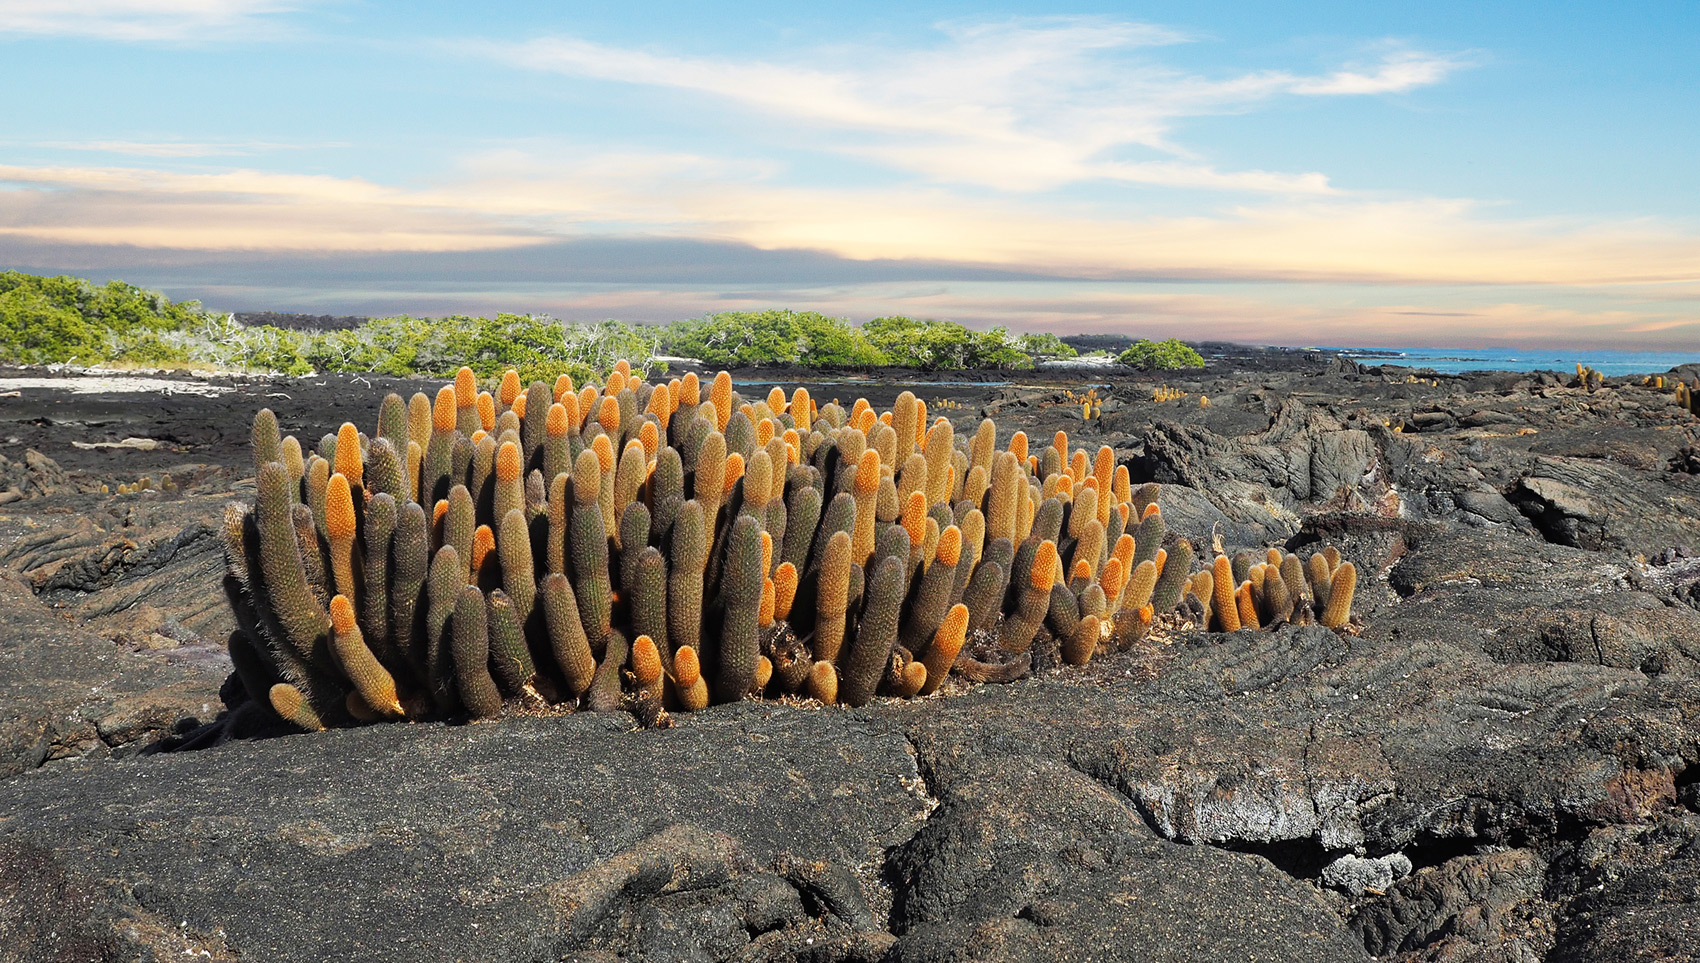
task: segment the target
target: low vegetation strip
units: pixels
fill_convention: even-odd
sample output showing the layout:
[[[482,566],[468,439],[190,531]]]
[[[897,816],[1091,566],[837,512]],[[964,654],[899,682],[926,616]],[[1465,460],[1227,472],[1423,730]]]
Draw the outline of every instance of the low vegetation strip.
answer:
[[[898,366],[930,371],[982,369],[1022,370],[1047,361],[1076,358],[1078,350],[1053,334],[1015,334],[1000,326],[980,332],[954,322],[883,316],[859,325],[843,318],[798,311],[723,312],[663,325],[616,321],[568,322],[540,315],[455,316],[425,319],[401,316],[364,320],[338,318],[334,329],[243,323],[237,318],[271,317],[211,312],[195,301],[174,303],[162,295],[116,280],[101,286],[73,277],[47,277],[0,271],[0,362],[19,364],[89,364],[178,365],[299,375],[315,372],[371,372],[400,376],[448,377],[464,364],[483,377],[514,369],[525,379],[550,381],[563,374],[581,379],[626,357],[652,367],[659,357],[685,357],[716,367],[783,365],[829,370]],[[1172,340],[1136,342],[1116,359],[1143,369],[1203,366],[1203,359],[1190,347]]]

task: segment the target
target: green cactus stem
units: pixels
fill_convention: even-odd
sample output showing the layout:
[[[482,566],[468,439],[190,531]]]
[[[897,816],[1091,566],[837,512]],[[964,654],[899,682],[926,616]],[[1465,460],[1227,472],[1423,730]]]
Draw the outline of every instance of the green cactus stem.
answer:
[[[452,650],[455,681],[460,700],[471,717],[476,719],[493,717],[501,712],[502,700],[488,666],[490,655],[488,628],[489,619],[484,595],[475,585],[465,585],[458,592],[452,618]]]
[[[844,665],[844,677],[838,693],[840,701],[852,707],[864,706],[873,696],[883,676],[896,639],[905,585],[904,561],[896,556],[887,556],[879,561],[868,584],[866,603],[854,642]]]

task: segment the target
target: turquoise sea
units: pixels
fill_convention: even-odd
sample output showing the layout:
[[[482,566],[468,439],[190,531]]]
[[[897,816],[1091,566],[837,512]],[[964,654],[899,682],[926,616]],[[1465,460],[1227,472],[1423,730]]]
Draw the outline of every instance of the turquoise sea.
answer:
[[[1452,373],[1475,370],[1529,371],[1546,370],[1573,372],[1577,363],[1592,367],[1607,376],[1663,373],[1678,365],[1700,363],[1700,347],[1693,351],[1634,352],[1630,351],[1491,348],[1485,349],[1445,349],[1425,348],[1391,349],[1327,348],[1341,353],[1363,364],[1394,364]]]

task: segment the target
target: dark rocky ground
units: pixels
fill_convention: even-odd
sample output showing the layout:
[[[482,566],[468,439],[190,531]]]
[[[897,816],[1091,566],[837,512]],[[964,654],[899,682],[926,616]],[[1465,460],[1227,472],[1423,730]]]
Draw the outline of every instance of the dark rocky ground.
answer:
[[[1111,377],[1100,418],[1086,423],[1064,393],[1100,379],[1058,373],[1007,384],[916,384],[931,409],[969,428],[985,413],[1044,442],[1061,426],[1079,443],[1113,445],[1137,478],[1160,480],[1170,529],[1227,546],[1336,543],[1361,567],[1361,635],[1289,626],[1276,633],[1169,633],[1088,666],[857,710],[749,703],[681,717],[673,730],[639,731],[625,714],[516,718],[469,726],[380,726],[150,755],[144,746],[218,715],[226,667],[217,522],[224,501],[251,497],[246,424],[262,404],[308,440],[346,419],[366,424],[389,383],[377,378],[212,382],[223,394],[80,394],[34,387],[0,399],[0,946],[0,961],[198,958],[220,960],[1395,960],[1499,963],[1700,960],[1700,425],[1662,393],[1618,380],[1591,394],[1552,375],[1438,376],[1290,353],[1245,353],[1188,375]],[[816,388],[817,397],[892,399],[896,377]],[[159,491],[102,494],[147,475]],[[1179,401],[1151,402],[1158,383],[1189,392]],[[147,438],[154,447],[82,447]]]

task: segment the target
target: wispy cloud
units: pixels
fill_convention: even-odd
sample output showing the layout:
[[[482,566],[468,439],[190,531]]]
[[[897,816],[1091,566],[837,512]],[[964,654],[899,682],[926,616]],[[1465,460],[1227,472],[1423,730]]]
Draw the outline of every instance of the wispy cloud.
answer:
[[[1042,191],[1082,181],[1116,181],[1276,194],[1330,194],[1327,178],[1318,172],[1218,171],[1173,140],[1173,128],[1183,118],[1239,111],[1281,95],[1336,96],[1400,92],[1440,82],[1466,62],[1456,56],[1395,49],[1374,66],[1311,76],[1260,70],[1215,79],[1181,72],[1142,55],[1149,48],[1184,42],[1189,38],[1162,27],[1098,18],[1049,18],[974,25],[946,24],[944,42],[925,51],[864,48],[809,52],[808,64],[679,56],[610,46],[572,37],[543,38],[516,44],[477,43],[471,48],[502,63],[573,76],[692,92],[815,129],[821,147],[923,175],[939,183],[976,185],[1014,191]]]
[[[271,16],[299,8],[302,4],[288,0],[76,0],[0,0],[0,35],[69,36],[128,42],[165,41],[171,42],[262,37],[277,27]]]
[[[472,251],[536,243],[537,233],[471,210],[448,194],[403,191],[355,178],[281,174],[248,170],[202,174],[123,168],[26,167],[0,165],[0,235],[62,243],[122,245],[167,249],[309,251]]]
[[[246,156],[277,151],[313,149],[341,145],[335,144],[305,144],[257,141],[228,142],[94,140],[90,141],[51,141],[37,142],[29,146],[50,149],[112,154],[138,157],[175,158]]]
[[[1441,82],[1451,73],[1470,64],[1466,58],[1455,55],[1433,55],[1406,51],[1391,54],[1379,65],[1367,71],[1341,70],[1322,77],[1287,77],[1289,93],[1305,95],[1362,95],[1403,92]]]

